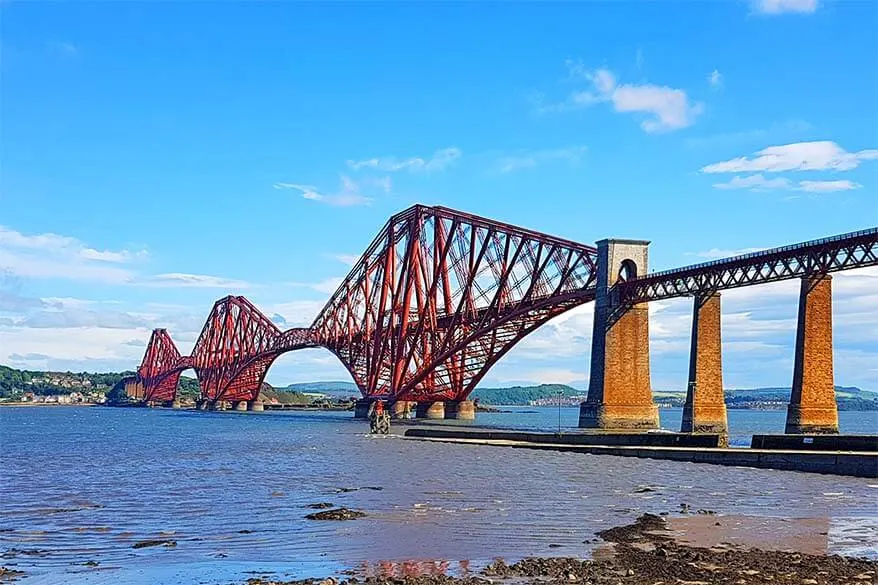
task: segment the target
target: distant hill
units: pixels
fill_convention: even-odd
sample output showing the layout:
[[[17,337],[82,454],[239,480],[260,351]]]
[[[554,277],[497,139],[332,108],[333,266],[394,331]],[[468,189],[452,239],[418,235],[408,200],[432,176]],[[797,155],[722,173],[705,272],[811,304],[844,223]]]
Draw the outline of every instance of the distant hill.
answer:
[[[326,381],[324,382],[314,382],[290,384],[283,389],[291,392],[308,393],[321,393],[331,395],[337,395],[346,397],[358,395],[360,394],[359,388],[353,382],[335,381]]]
[[[69,394],[73,392],[88,394],[94,393],[103,394],[107,392],[123,378],[134,374],[134,372],[106,373],[83,373],[20,370],[0,365],[0,398],[9,398],[31,392],[37,395],[52,395]]]
[[[0,399],[15,399],[28,391],[38,395],[69,394],[76,391],[85,394],[105,394],[118,384],[122,378],[133,375],[131,371],[115,373],[88,373],[28,371],[0,365]],[[543,384],[531,386],[516,386],[504,388],[477,388],[469,397],[487,405],[557,404],[559,392],[563,403],[573,404],[587,392],[562,384]],[[336,397],[359,396],[359,388],[350,381],[317,381],[291,384],[284,388],[273,388],[265,383],[261,392],[264,399],[274,398],[283,403],[307,403],[312,400],[304,393],[321,393]],[[748,389],[725,389],[726,404],[731,408],[784,408],[789,400],[791,390],[787,387],[767,387]],[[878,410],[878,393],[849,386],[835,386],[839,410]],[[682,406],[685,400],[685,391],[655,390],[655,401],[665,406]],[[183,376],[180,379],[179,392],[182,397],[196,398],[199,393],[199,384],[196,378]]]
[[[563,384],[544,384],[535,386],[516,386],[508,388],[477,388],[470,394],[470,399],[478,399],[482,403],[492,405],[526,405],[534,401],[550,399],[557,399],[560,393],[561,397],[583,396],[584,392]]]

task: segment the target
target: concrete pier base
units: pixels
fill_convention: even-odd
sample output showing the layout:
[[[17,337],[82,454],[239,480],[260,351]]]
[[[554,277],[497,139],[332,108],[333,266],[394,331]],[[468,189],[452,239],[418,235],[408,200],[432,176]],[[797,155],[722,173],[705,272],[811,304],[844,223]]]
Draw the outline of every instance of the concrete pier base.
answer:
[[[215,411],[221,411],[228,410],[228,404],[224,401],[221,400],[219,401],[208,402],[208,410]]]
[[[233,409],[236,411],[242,411],[246,412],[248,408],[248,402],[243,400],[242,401],[238,401],[234,403]]]
[[[391,419],[401,420],[410,419],[414,417],[417,404],[416,402],[408,401],[395,401],[391,408]]]
[[[721,307],[719,292],[697,295],[694,302],[687,395],[682,417],[681,432],[696,433],[708,433],[726,435],[728,431],[726,406],[724,398],[722,370]]]
[[[445,419],[445,403],[441,401],[437,401],[433,402],[417,402],[416,415],[417,418],[433,419]]]
[[[171,402],[171,408],[174,409],[179,409],[182,407],[181,402],[177,399],[176,399]]]
[[[362,399],[355,402],[354,413],[354,418],[359,419],[368,419],[368,414],[369,408],[372,401],[367,399]]]
[[[208,410],[208,402],[205,400],[200,399],[196,401],[196,409],[201,411],[205,411]]]
[[[247,402],[247,410],[255,412],[260,412],[264,411],[264,403],[260,400],[254,400]]]
[[[785,428],[785,434],[838,434],[838,415],[834,387],[832,329],[832,306],[831,275],[815,275],[802,279],[799,303],[792,390]]]
[[[473,401],[467,400],[461,401],[447,401],[445,404],[445,419],[466,420],[475,420],[475,406]]]

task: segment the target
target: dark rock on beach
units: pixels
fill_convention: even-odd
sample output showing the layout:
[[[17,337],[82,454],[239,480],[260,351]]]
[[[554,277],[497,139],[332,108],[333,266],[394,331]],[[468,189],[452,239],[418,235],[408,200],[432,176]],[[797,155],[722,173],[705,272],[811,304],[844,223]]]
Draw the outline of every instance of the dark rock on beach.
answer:
[[[165,539],[158,539],[154,540],[146,540],[140,541],[131,546],[132,548],[137,549],[158,546],[172,547],[176,547],[177,543],[175,540]]]
[[[327,510],[306,515],[305,518],[311,520],[350,520],[364,517],[368,514],[364,512],[350,509],[342,507],[337,509]]]

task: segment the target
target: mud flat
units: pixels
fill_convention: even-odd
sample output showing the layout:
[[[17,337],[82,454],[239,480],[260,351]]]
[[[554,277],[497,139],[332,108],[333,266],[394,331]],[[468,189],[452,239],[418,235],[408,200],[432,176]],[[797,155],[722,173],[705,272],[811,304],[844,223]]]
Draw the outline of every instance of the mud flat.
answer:
[[[760,538],[747,523],[763,520],[716,516],[709,513],[703,515],[670,519],[645,513],[635,523],[602,531],[598,535],[607,544],[599,548],[591,561],[565,557],[528,558],[509,564],[499,558],[475,574],[464,576],[410,573],[406,574],[358,576],[355,572],[340,581],[334,578],[281,581],[265,577],[252,578],[244,582],[248,585],[541,585],[548,583],[586,585],[704,585],[723,584],[746,585],[766,584],[793,585],[864,585],[878,582],[878,561],[777,549],[786,545],[802,546],[804,550],[819,551],[820,538],[808,543],[808,534],[816,534],[806,526],[762,536],[771,548],[756,548],[724,542],[723,537],[729,533],[723,526],[731,526],[756,539]]]

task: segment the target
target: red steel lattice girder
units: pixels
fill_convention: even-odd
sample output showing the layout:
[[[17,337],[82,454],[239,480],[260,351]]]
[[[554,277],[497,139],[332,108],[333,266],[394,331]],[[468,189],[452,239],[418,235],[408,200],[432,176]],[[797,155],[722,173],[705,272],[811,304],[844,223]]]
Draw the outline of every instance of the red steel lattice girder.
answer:
[[[141,364],[137,370],[137,380],[143,387],[143,397],[144,402],[157,401],[170,401],[175,399],[177,386],[181,372],[191,366],[191,360],[187,357],[183,357],[165,329],[155,329],[152,333]]]
[[[211,401],[235,401],[256,399],[266,373],[272,362],[281,354],[292,350],[315,346],[308,329],[293,329],[283,332],[243,296],[228,296],[216,302],[205,324],[192,352],[192,364],[196,371],[201,387],[202,397]]]
[[[747,254],[656,273],[618,285],[620,301],[624,304],[666,299],[803,277],[813,274],[820,274],[878,265],[878,227],[836,236]]]
[[[413,400],[461,400],[467,396],[490,367],[527,334],[551,318],[593,298],[596,248],[441,207],[415,206],[392,217],[310,327],[315,340],[335,353],[344,363],[365,396]]]

